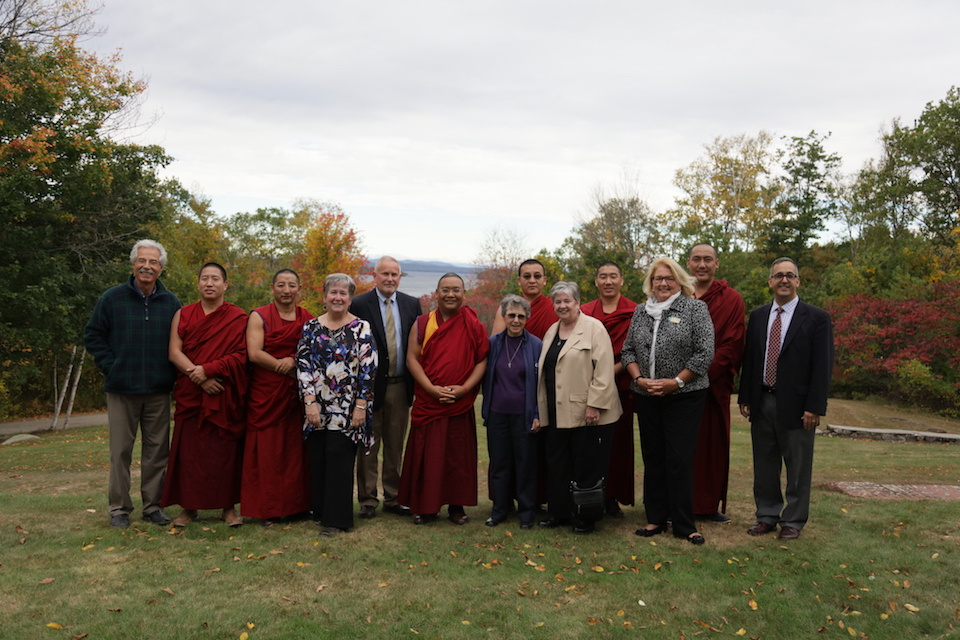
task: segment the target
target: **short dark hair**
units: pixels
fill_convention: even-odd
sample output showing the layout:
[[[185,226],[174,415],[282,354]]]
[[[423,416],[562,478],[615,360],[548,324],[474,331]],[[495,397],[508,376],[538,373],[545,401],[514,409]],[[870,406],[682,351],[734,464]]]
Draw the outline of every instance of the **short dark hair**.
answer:
[[[612,266],[616,268],[621,277],[623,276],[623,271],[619,264],[613,261],[603,261],[600,265],[598,265],[595,271],[595,279],[599,274],[600,269],[607,266]]]
[[[518,267],[518,277],[521,277],[521,272],[524,266],[535,264],[540,266],[545,275],[546,271],[545,266],[537,259],[532,258],[522,261]]]
[[[279,275],[286,273],[292,274],[296,278],[298,285],[300,282],[300,278],[296,271],[288,268],[278,270],[273,277],[272,282],[275,283]]]
[[[207,262],[202,266],[198,272],[198,279],[202,274],[203,270],[209,267],[214,267],[218,269],[221,273],[223,277],[224,281],[228,281],[226,269],[220,264],[216,262]]]
[[[448,272],[440,277],[438,281],[437,288],[438,290],[440,287],[440,282],[444,279],[449,277],[453,277],[458,278],[465,287],[465,283],[463,279],[458,273]]]
[[[718,253],[715,247],[711,244],[707,242],[698,242],[693,245],[690,248],[687,255],[689,257],[694,249],[700,246],[706,246],[710,248],[713,252],[715,257],[718,257]]]

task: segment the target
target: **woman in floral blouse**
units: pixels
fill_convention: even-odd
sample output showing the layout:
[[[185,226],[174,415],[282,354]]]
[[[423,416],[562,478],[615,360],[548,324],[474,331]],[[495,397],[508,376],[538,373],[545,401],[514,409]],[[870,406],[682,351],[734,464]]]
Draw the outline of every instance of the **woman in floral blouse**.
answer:
[[[368,323],[349,313],[349,305],[357,286],[351,277],[340,272],[326,277],[323,288],[326,313],[305,323],[297,354],[297,377],[305,408],[304,434],[309,458],[311,505],[314,519],[322,528],[322,535],[331,536],[353,527],[352,491],[355,461],[358,445],[368,449],[372,442],[373,384],[377,369],[376,346]]]

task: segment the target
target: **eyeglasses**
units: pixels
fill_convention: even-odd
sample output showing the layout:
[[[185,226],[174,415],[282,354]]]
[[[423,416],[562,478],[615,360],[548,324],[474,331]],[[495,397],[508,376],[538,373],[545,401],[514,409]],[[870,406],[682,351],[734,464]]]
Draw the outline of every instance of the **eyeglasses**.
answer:
[[[672,276],[666,276],[664,277],[655,277],[651,280],[656,284],[663,283],[672,283],[677,280]]]
[[[791,273],[777,273],[773,275],[772,274],[771,279],[777,281],[785,279],[789,281],[794,281],[792,280],[798,279],[798,275]]]
[[[505,317],[511,320],[517,319],[522,320],[524,320],[528,317],[524,314],[520,313],[508,313]]]

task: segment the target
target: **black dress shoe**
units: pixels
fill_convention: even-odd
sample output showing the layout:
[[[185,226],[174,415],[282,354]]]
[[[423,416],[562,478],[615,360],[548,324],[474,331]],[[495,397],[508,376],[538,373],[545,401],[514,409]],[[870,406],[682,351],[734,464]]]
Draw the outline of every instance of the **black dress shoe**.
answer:
[[[562,519],[558,519],[553,517],[549,517],[538,522],[541,528],[555,528],[563,526],[569,524],[569,520]]]
[[[704,520],[711,522],[720,523],[726,523],[731,521],[730,517],[724,514],[717,512],[710,514],[700,514],[696,516],[697,519]]]
[[[520,525],[520,529],[523,530],[529,530],[533,528],[533,523],[531,522],[522,522]]]
[[[642,537],[652,537],[661,534],[666,531],[667,525],[657,525],[652,529],[642,528],[635,530],[635,535]]]
[[[624,518],[625,514],[616,499],[605,501],[605,512],[608,517],[617,518]]]
[[[171,524],[171,518],[166,515],[163,511],[158,509],[148,514],[144,514],[144,519],[158,526],[165,526]]]
[[[574,534],[589,534],[595,532],[595,525],[593,521],[577,520],[571,529]]]
[[[781,530],[778,538],[785,540],[795,540],[799,538],[800,534],[800,530],[793,527],[787,526],[781,526]]]
[[[495,518],[491,516],[486,520],[484,524],[489,527],[493,527],[497,526],[503,522],[505,518]]]
[[[129,514],[122,513],[111,517],[110,524],[112,527],[121,528],[126,528],[130,526]]]
[[[382,511],[389,513],[400,516],[410,516],[411,514],[409,507],[403,505],[397,504],[393,504],[395,505],[384,506]]]
[[[359,517],[365,519],[373,519],[376,515],[376,507],[368,505],[364,505],[360,507],[359,513]]]
[[[687,541],[695,545],[702,545],[706,542],[704,538],[700,533],[695,532],[686,537]]]

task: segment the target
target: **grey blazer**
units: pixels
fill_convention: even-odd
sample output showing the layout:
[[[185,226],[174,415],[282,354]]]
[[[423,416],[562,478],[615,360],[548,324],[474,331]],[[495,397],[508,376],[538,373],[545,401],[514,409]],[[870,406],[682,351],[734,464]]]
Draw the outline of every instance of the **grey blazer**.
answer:
[[[697,373],[697,377],[673,393],[685,393],[709,388],[708,370],[713,360],[714,348],[714,336],[713,325],[706,303],[680,294],[662,315],[656,342],[655,378],[674,378],[685,368]],[[649,377],[654,321],[647,313],[643,303],[636,307],[621,353],[621,360],[624,366],[632,362],[637,363],[643,378]],[[635,393],[649,395],[633,381],[630,386]]]

